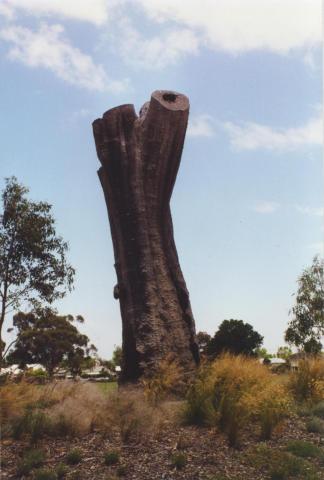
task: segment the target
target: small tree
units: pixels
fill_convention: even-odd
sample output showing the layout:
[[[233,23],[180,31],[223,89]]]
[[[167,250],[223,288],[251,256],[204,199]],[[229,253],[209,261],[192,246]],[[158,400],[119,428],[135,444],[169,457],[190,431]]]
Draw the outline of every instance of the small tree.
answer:
[[[67,263],[66,256],[68,245],[56,234],[54,218],[51,214],[51,205],[45,202],[33,202],[27,198],[28,189],[19,183],[14,176],[6,180],[6,184],[2,194],[2,211],[0,210],[0,344],[2,352],[5,344],[2,340],[1,333],[6,314],[9,308],[16,311],[23,302],[31,303],[34,307],[39,301],[51,304],[55,300],[64,296],[67,289],[71,291],[75,270]]]
[[[78,315],[75,319],[72,315],[60,316],[48,308],[38,313],[24,313],[20,312],[14,316],[14,325],[17,329],[17,338],[14,349],[8,354],[8,361],[18,363],[23,367],[30,363],[39,363],[43,365],[51,377],[56,369],[64,360],[65,365],[69,367],[74,374],[80,373],[80,370],[83,359],[88,355],[90,351],[95,349],[94,345],[89,345],[89,340],[87,336],[79,332],[74,322],[83,322],[83,318]]]
[[[199,348],[199,351],[201,355],[205,355],[207,351],[210,340],[211,342],[211,337],[207,332],[203,332],[201,331],[197,333],[197,340]]]
[[[287,346],[280,346],[277,351],[277,357],[281,358],[287,361],[289,361],[290,358],[293,353],[291,349]]]
[[[112,358],[111,361],[114,367],[118,366],[122,366],[123,360],[122,349],[120,346],[116,346],[113,352]]]
[[[240,320],[231,319],[229,320],[224,320],[220,325],[219,329],[209,343],[208,348],[208,355],[214,357],[220,355],[221,353],[228,352],[237,355],[241,354],[249,356],[256,355],[255,350],[261,346],[263,342],[263,338],[259,333],[255,331],[251,325]]]
[[[316,354],[320,352],[322,348],[321,340],[324,333],[324,260],[315,255],[312,265],[308,268],[304,270],[298,281],[298,287],[295,304],[291,311],[293,317],[289,324],[285,334],[285,339],[289,344],[294,345],[307,353]]]

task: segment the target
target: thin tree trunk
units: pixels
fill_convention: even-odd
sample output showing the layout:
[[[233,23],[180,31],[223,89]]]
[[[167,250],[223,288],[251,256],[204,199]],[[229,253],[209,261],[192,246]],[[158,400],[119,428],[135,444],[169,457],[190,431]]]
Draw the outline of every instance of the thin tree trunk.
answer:
[[[122,381],[135,381],[140,377],[151,373],[160,361],[169,354],[173,354],[188,373],[193,371],[199,360],[199,353],[195,332],[195,327],[187,289],[180,267],[173,235],[173,229],[169,203],[179,166],[187,124],[189,109],[189,102],[186,96],[173,92],[157,91],[152,94],[151,101],[144,104],[138,118],[132,105],[123,105],[107,111],[102,118],[94,121],[93,127],[98,156],[102,165],[98,172],[107,204],[115,257],[115,265],[118,283],[114,290],[115,299],[119,297],[123,330],[123,358]]]

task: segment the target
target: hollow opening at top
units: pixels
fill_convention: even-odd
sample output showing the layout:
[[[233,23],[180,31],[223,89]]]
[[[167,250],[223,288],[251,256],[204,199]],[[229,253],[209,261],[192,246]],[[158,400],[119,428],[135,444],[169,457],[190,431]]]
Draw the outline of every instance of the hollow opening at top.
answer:
[[[172,103],[176,101],[177,97],[177,95],[173,93],[164,93],[162,96],[165,101]]]

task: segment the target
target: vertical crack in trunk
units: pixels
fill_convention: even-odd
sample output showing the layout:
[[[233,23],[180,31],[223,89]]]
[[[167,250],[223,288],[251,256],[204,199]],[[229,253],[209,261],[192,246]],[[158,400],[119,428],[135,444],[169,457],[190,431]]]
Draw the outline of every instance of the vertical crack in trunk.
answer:
[[[199,362],[199,354],[189,296],[181,270],[174,240],[171,214],[169,205],[181,158],[189,111],[189,101],[184,95],[167,91],[155,91],[148,102],[142,108],[138,118],[132,105],[123,105],[107,111],[102,118],[92,122],[98,157],[102,165],[98,172],[107,206],[113,244],[118,285],[113,292],[120,302],[123,332],[123,356],[122,381],[136,381],[143,375],[149,374],[166,355],[172,353],[189,374]]]

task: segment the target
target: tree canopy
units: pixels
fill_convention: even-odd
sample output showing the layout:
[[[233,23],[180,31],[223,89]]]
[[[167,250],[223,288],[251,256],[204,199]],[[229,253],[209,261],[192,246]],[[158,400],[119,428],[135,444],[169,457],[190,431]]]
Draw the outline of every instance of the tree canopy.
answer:
[[[220,355],[221,353],[228,352],[236,355],[241,354],[250,356],[255,355],[255,350],[263,344],[263,338],[259,333],[255,331],[251,325],[242,321],[243,320],[230,319],[222,322],[214,336],[209,343],[207,350],[208,355],[214,357]]]
[[[296,301],[291,311],[293,317],[289,324],[285,334],[285,339],[289,344],[294,345],[307,353],[315,354],[320,352],[322,348],[321,340],[324,334],[324,260],[315,255],[311,266],[303,271],[298,280],[298,288],[296,296]]]
[[[19,183],[15,177],[7,178],[2,194],[2,202],[0,212],[0,342],[2,347],[1,331],[6,314],[9,310],[17,310],[25,301],[35,307],[39,302],[51,304],[55,300],[64,296],[67,290],[71,290],[75,271],[67,261],[66,256],[68,245],[61,237],[56,234],[55,221],[51,213],[51,205],[45,202],[34,202],[27,198],[28,189]]]
[[[62,316],[57,314],[48,308],[37,313],[24,313],[20,312],[15,315],[13,321],[17,331],[17,338],[14,349],[8,354],[8,360],[12,363],[18,363],[22,367],[29,363],[38,363],[42,364],[51,376],[55,369],[64,361],[65,365],[69,367],[73,373],[79,373],[82,362],[91,350],[96,350],[94,346],[89,344],[89,340],[87,336],[79,332],[75,323],[79,322],[83,323],[83,318],[80,316],[74,317],[70,315]]]

